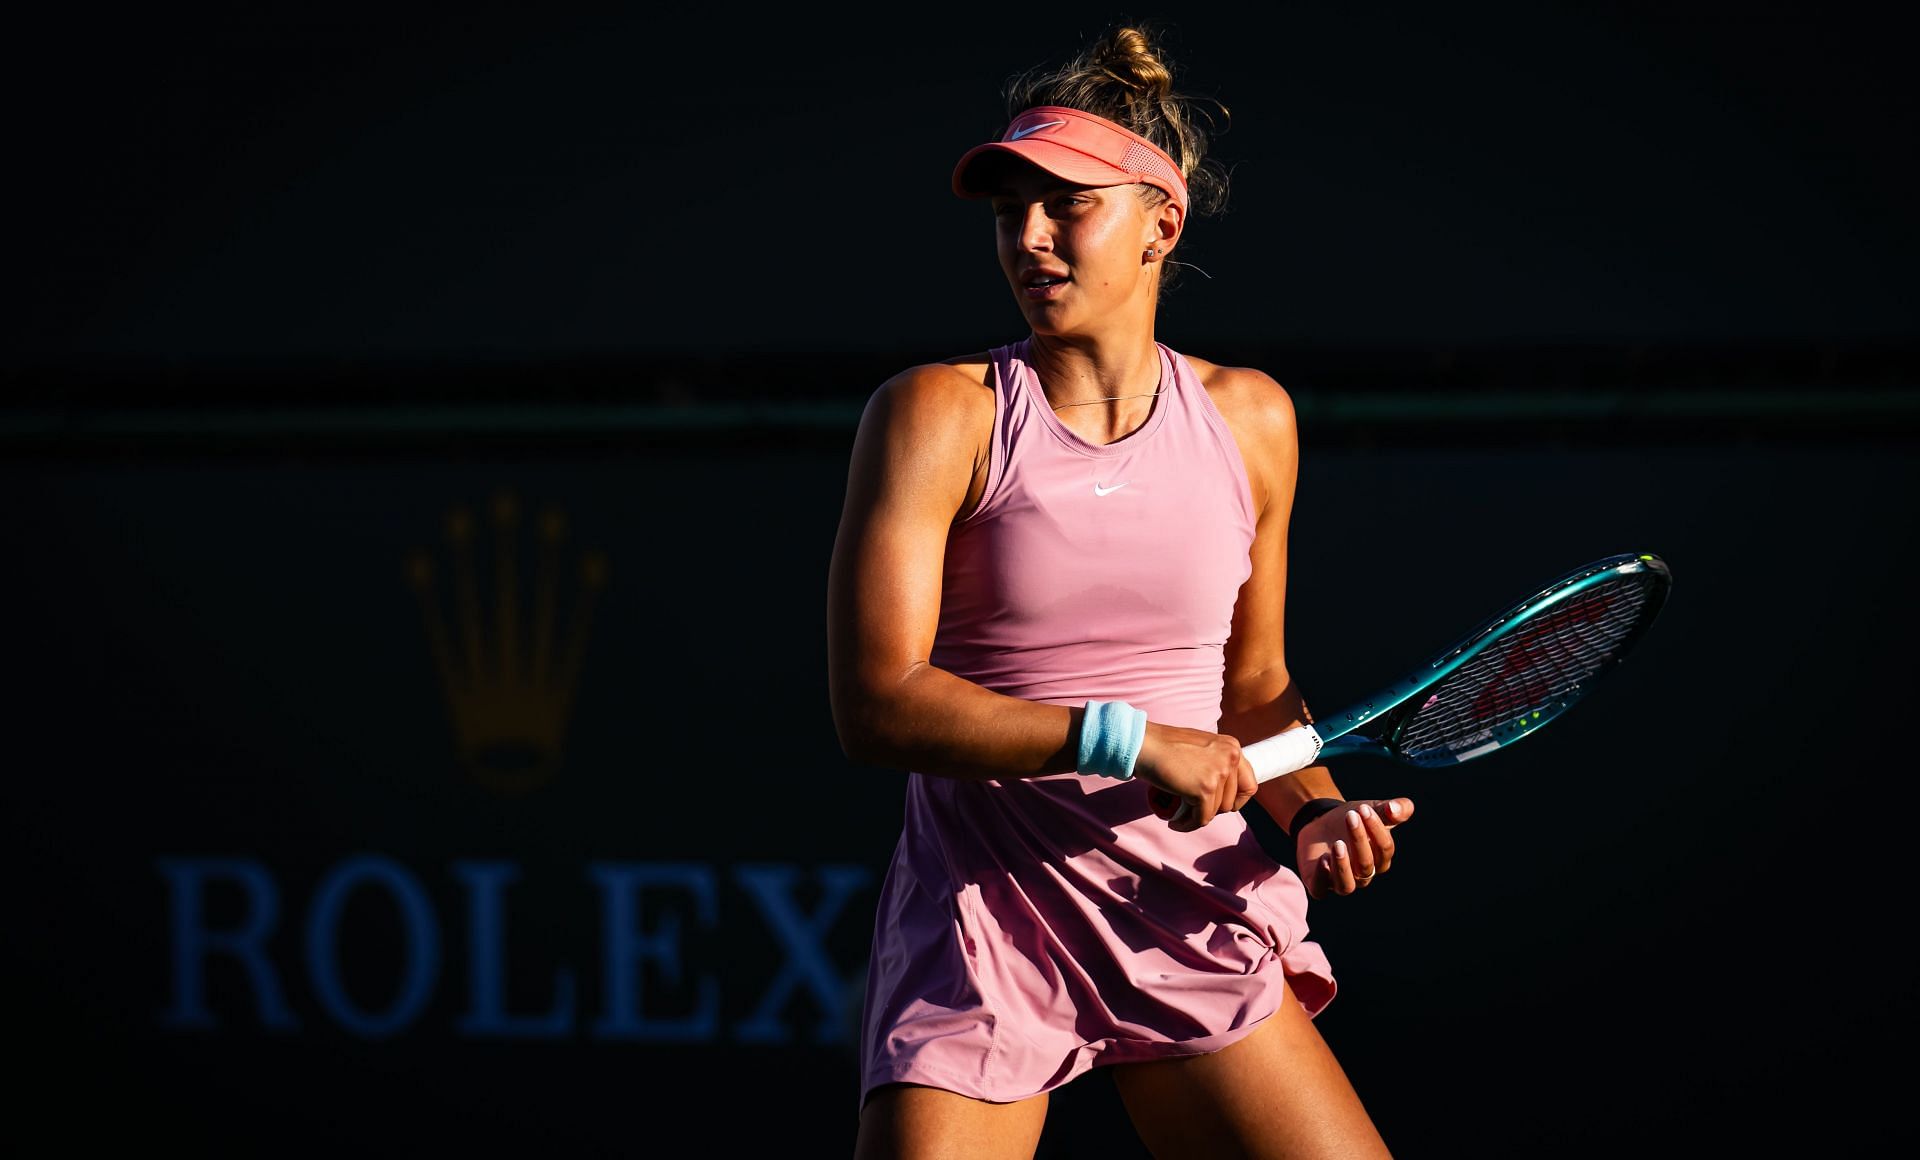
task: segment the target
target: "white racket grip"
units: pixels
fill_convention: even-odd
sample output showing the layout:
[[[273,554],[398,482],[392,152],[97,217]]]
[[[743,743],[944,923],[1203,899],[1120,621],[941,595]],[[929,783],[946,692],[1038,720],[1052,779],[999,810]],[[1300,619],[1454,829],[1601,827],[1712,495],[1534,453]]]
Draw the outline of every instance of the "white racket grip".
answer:
[[[1244,746],[1242,752],[1252,766],[1258,781],[1263,783],[1313,764],[1321,750],[1324,741],[1312,725],[1306,724]]]
[[[1254,781],[1267,782],[1296,770],[1303,770],[1313,763],[1325,741],[1312,726],[1297,726],[1285,732],[1261,739],[1249,745],[1240,745],[1240,754],[1254,769]],[[1167,822],[1178,822],[1193,810],[1184,800]]]
[[[1262,783],[1313,764],[1325,741],[1309,723],[1242,747],[1242,753],[1254,770],[1257,781]],[[1169,824],[1179,821],[1191,812],[1190,804],[1184,801],[1168,820]]]

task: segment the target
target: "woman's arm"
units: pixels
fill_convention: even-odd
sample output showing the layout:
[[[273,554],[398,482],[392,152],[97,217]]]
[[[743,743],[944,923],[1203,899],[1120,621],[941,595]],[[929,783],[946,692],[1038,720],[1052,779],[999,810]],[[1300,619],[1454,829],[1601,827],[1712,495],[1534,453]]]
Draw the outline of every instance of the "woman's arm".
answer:
[[[970,364],[918,366],[888,381],[869,399],[855,436],[843,511],[831,558],[828,587],[828,677],[833,720],[845,754],[857,762],[966,779],[1018,778],[1075,770],[1083,709],[1010,698],[936,667],[929,661],[938,624],[945,545],[955,518],[978,502],[992,432],[993,400]],[[1233,737],[1149,722],[1134,775],[1191,803],[1180,830],[1203,826],[1222,810],[1239,808],[1253,793],[1252,773]]]
[[[1301,692],[1288,669],[1283,648],[1288,536],[1298,470],[1298,445],[1295,415],[1290,397],[1274,379],[1254,369],[1214,367],[1209,386],[1240,447],[1256,509],[1256,530],[1251,552],[1251,573],[1238,594],[1226,648],[1221,730],[1247,745],[1311,720]],[[1325,765],[1313,765],[1261,784],[1255,800],[1283,827],[1308,800],[1341,796]]]
[[[1246,466],[1257,514],[1250,575],[1239,592],[1226,648],[1221,730],[1248,745],[1312,720],[1300,688],[1287,667],[1284,642],[1289,530],[1299,466],[1296,418],[1290,397],[1274,379],[1255,369],[1211,367],[1204,374],[1210,393],[1232,430]],[[1344,810],[1336,810],[1317,826],[1303,826],[1316,840],[1299,850],[1308,860],[1298,868],[1315,898],[1327,890],[1345,892],[1355,887],[1355,870],[1366,881],[1392,860],[1391,827],[1411,816],[1413,803],[1403,797],[1353,805],[1361,824],[1355,829]],[[1317,799],[1345,800],[1328,767],[1317,763],[1261,784],[1254,799],[1282,828],[1288,827],[1302,806]],[[1325,866],[1317,863],[1322,852],[1331,859]],[[1344,851],[1332,845],[1337,840],[1347,843]]]
[[[1072,770],[1076,759],[1080,710],[1009,698],[935,667],[929,661],[938,620],[945,542],[955,518],[973,501],[991,438],[993,402],[990,390],[954,366],[938,364],[913,368],[882,385],[868,401],[855,436],[841,521],[830,562],[828,598],[828,678],[833,717],[843,749],[855,761],[963,778],[998,779]]]

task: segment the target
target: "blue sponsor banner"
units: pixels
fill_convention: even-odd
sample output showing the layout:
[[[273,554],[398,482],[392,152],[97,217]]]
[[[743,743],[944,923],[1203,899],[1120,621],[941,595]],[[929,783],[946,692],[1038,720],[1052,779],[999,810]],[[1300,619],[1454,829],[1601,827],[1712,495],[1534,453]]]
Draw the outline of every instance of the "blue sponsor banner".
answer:
[[[551,1000],[532,1012],[508,1011],[508,933],[504,890],[522,874],[515,862],[497,859],[456,861],[447,870],[462,891],[466,1005],[451,1022],[457,1036],[509,1040],[591,1038],[666,1043],[844,1043],[858,1014],[849,987],[856,976],[829,949],[826,939],[856,898],[864,902],[874,875],[862,865],[740,864],[727,869],[695,862],[595,862],[584,868],[600,905],[597,1013],[579,1010],[579,967],[562,966],[550,974]],[[255,858],[160,858],[156,866],[168,886],[169,1001],[159,1016],[162,1026],[177,1030],[298,1032],[305,1023],[287,999],[290,989],[307,996],[319,1017],[360,1038],[379,1039],[413,1031],[442,983],[448,925],[421,876],[390,856],[357,852],[325,870],[297,928],[297,961],[281,962],[282,893],[270,865]],[[754,978],[734,958],[759,941],[771,941],[775,953],[755,960],[774,969],[759,996],[735,1023],[722,1025],[721,984]],[[359,960],[387,958],[389,1000],[370,1010],[346,983],[348,954]],[[351,934],[344,928],[349,903],[363,895],[392,912],[400,938],[369,920]],[[210,923],[208,898],[222,890],[238,897],[239,910],[228,926]],[[750,903],[751,918],[722,922],[723,873],[726,892]],[[214,961],[226,961],[229,985],[216,1008],[208,983]],[[813,1017],[798,1034],[788,1015],[796,1004]],[[764,940],[737,933],[746,920],[760,922]],[[819,895],[811,913],[798,899],[803,886]],[[372,978],[384,964],[367,960],[357,973]],[[236,967],[245,986],[230,986]]]

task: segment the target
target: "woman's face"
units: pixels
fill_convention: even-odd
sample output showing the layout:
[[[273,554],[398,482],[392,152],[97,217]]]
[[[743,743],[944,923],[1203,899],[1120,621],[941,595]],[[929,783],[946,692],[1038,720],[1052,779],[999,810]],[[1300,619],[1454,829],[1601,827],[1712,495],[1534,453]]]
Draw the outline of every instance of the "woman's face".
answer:
[[[1149,213],[1135,186],[1087,187],[1068,183],[1024,162],[1009,168],[992,199],[999,263],[1027,320],[1036,334],[1061,335],[1088,334],[1114,325],[1150,321],[1157,278],[1145,252],[1160,241],[1157,213]]]

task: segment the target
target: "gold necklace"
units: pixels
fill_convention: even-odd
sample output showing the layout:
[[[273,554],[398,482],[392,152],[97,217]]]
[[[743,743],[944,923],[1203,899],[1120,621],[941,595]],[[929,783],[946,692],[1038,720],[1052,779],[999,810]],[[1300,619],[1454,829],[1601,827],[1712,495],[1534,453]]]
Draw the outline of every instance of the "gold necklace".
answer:
[[[1057,410],[1067,406],[1086,405],[1100,402],[1113,401],[1138,397],[1154,397],[1164,392],[1164,387],[1152,392],[1132,395],[1105,397],[1056,405],[1052,405],[1052,409]]]

